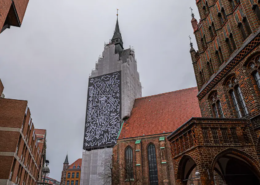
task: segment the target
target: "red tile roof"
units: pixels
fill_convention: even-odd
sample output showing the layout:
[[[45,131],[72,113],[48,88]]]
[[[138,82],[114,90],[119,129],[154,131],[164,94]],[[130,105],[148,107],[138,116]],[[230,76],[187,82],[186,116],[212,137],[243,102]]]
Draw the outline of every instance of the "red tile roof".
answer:
[[[73,166],[75,166],[75,170],[76,168],[77,170],[79,165],[81,170],[82,159],[80,158],[78,159],[73,163],[70,165],[69,166],[68,170],[69,169],[73,169]]]
[[[173,132],[175,130],[187,121],[192,117],[201,117],[201,114],[198,101],[196,96],[198,92],[197,87],[193,87],[195,88],[191,88],[155,95],[136,99],[130,117],[124,124],[118,139],[121,139],[134,137],[151,135],[163,133]]]

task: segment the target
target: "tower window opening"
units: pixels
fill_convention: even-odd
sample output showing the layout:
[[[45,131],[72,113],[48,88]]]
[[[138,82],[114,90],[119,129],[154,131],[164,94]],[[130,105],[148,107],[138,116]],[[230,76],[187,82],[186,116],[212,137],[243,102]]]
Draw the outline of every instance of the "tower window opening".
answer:
[[[244,41],[247,37],[247,36],[242,23],[238,23],[240,24],[238,26],[241,32],[243,39]]]
[[[236,50],[236,46],[233,36],[233,34],[231,33],[229,38],[230,38],[231,43],[233,48],[233,51]]]
[[[252,33],[251,29],[246,17],[243,18],[243,22],[244,24],[246,29],[247,35],[248,36]]]
[[[253,5],[253,7],[252,8],[256,15],[259,20],[260,20],[260,10],[257,4],[255,4],[253,0],[250,0]]]
[[[213,26],[209,27],[209,32],[212,40],[214,37],[214,35],[212,27]]]
[[[231,45],[230,39],[228,38],[227,37],[226,41],[230,55],[231,54],[233,53],[233,49]]]
[[[227,16],[223,7],[221,11],[221,16],[222,16],[224,20],[223,19],[224,23],[227,21]]]
[[[214,72],[214,71],[211,61],[211,59],[208,63],[207,61],[207,66],[210,77]]]

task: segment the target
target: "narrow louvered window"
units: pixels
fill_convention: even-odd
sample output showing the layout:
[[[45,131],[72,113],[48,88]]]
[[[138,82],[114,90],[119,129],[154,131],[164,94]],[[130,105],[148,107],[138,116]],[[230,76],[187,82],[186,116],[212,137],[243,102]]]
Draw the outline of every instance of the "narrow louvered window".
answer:
[[[230,131],[231,129],[231,133],[233,140],[234,143],[238,143],[239,141],[238,142],[238,137],[236,132],[236,128],[231,128]]]
[[[158,174],[157,170],[156,153],[155,146],[152,144],[151,143],[148,147],[148,154],[149,170],[149,175],[150,185],[158,185]]]
[[[131,147],[127,147],[125,153],[125,165],[126,171],[125,169],[126,173],[126,179],[130,179],[134,178],[133,173],[133,151]]]
[[[221,131],[224,144],[225,143],[229,143],[228,131],[227,128],[222,128]]]

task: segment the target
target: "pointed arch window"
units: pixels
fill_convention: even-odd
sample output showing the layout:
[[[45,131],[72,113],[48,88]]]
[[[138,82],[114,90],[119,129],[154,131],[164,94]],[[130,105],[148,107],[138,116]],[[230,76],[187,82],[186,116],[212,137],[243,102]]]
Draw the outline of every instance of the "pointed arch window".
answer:
[[[257,86],[259,94],[260,92],[260,55],[258,55],[254,57],[249,61],[251,62],[248,62],[247,67],[249,71],[250,75],[251,74],[253,78],[253,83]]]
[[[224,60],[221,48],[219,46],[219,48],[215,53],[218,60],[219,66],[224,62]]]
[[[207,61],[207,66],[209,74],[210,77],[214,72],[213,66],[211,60],[208,62]]]
[[[252,5],[252,9],[255,13],[259,20],[260,20],[260,11],[259,7],[254,0],[250,0],[250,1]]]
[[[154,144],[149,144],[148,149],[148,155],[149,171],[149,175],[150,185],[158,185],[158,174],[157,167],[156,152]]]
[[[219,98],[218,100],[217,92],[213,92],[209,97],[209,101],[211,105],[212,109],[213,116],[216,118],[224,118],[224,116],[221,104]]]
[[[233,76],[227,82],[227,86],[229,90],[230,98],[231,96],[233,106],[235,110],[236,114],[237,117],[240,118],[245,116],[248,115],[248,111],[244,100],[243,95],[239,86],[237,79]]]
[[[125,151],[125,169],[126,175],[125,173],[126,179],[129,179],[127,180],[132,179],[134,178],[133,169],[133,151],[131,147],[129,146],[128,146]]]

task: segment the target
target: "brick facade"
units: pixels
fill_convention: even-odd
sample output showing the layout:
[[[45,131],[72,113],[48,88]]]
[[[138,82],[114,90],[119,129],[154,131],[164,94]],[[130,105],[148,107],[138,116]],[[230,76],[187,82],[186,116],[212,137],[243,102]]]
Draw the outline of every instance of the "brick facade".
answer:
[[[22,23],[26,10],[29,0],[0,0],[0,33],[6,29],[6,28],[10,28],[10,26],[16,26],[20,27]]]
[[[0,98],[0,159],[1,163],[0,174],[0,185],[13,184],[20,184],[18,185],[27,184],[36,185],[39,178],[42,166],[43,147],[39,147],[37,138],[35,132],[34,124],[32,122],[30,110],[27,106],[27,101]]]
[[[149,176],[148,153],[148,148],[147,150],[149,144],[153,144],[155,146],[156,154],[156,158],[158,174],[158,185],[174,185],[174,176],[170,174],[174,173],[173,169],[173,165],[171,160],[171,156],[170,143],[165,139],[168,134],[160,134],[162,135],[157,135],[140,137],[125,139],[118,140],[118,143],[114,146],[113,153],[113,172],[112,178],[113,184],[127,185],[136,184],[149,185]],[[133,168],[134,178],[130,179],[127,178],[125,162],[125,153],[127,147],[131,147],[133,151]]]
[[[197,96],[199,101],[201,112],[203,118],[193,118],[180,127],[167,138],[171,142],[172,156],[174,167],[174,171],[177,185],[184,185],[188,184],[192,181],[199,182],[203,185],[214,184],[234,184],[238,185],[247,184],[260,184],[259,142],[260,114],[260,85],[257,77],[260,65],[260,13],[258,1],[252,0],[196,0],[201,19],[199,24],[192,13],[192,25],[198,46],[198,51],[194,50],[192,43],[190,52],[197,82],[199,92]],[[197,177],[194,172],[191,179],[192,172],[197,171]]]

